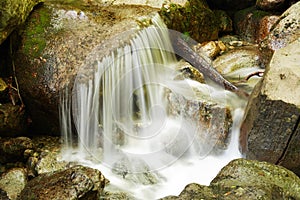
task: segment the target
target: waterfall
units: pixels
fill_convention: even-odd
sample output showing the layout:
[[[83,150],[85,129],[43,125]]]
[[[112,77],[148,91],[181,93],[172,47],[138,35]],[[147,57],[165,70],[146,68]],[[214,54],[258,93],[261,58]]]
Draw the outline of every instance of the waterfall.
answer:
[[[185,166],[191,163],[203,161],[214,158],[224,160],[218,164],[217,170],[230,160],[241,156],[238,152],[237,138],[239,121],[234,118],[240,119],[242,110],[236,107],[232,109],[233,121],[230,140],[236,140],[220,152],[216,153],[214,150],[219,140],[210,132],[210,127],[216,127],[218,123],[223,123],[226,119],[227,99],[237,98],[234,94],[217,87],[188,80],[176,78],[181,75],[177,68],[178,62],[170,41],[168,30],[158,15],[152,19],[152,25],[140,31],[122,46],[115,49],[103,57],[96,50],[78,73],[71,91],[67,89],[62,93],[60,111],[62,133],[67,149],[73,149],[77,153],[66,156],[70,159],[101,166],[101,171],[117,176],[122,181],[129,180],[134,184],[141,185],[147,188],[142,192],[147,195],[148,186],[157,184],[156,188],[168,179],[167,175],[171,166]],[[193,119],[192,116],[199,115],[200,108],[211,109],[209,115],[217,114],[219,118],[212,118],[204,128],[197,118]],[[211,104],[206,108],[202,103],[198,103],[199,95]],[[232,151],[231,157],[221,157]],[[116,183],[120,181],[107,177]],[[214,109],[219,105],[222,109]],[[211,156],[212,151],[216,154]],[[71,136],[74,131],[76,135]],[[155,197],[150,195],[149,199]]]

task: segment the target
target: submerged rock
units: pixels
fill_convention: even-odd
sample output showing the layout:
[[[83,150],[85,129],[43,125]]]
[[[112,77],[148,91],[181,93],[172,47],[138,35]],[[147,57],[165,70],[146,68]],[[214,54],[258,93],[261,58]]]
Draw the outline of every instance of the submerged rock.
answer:
[[[265,162],[261,162],[242,159],[237,159],[232,161],[222,169],[216,177],[212,181],[209,186],[205,186],[194,183],[188,184],[178,197],[172,196],[162,198],[163,200],[188,199],[225,199],[223,200],[242,199],[252,200],[261,199],[300,199],[300,179],[292,172],[280,166],[278,166]]]
[[[41,134],[59,134],[58,110],[59,92],[67,85],[72,84],[79,69],[86,61],[90,57],[94,56],[93,51],[100,51],[95,54],[105,56],[113,49],[118,47],[137,30],[139,29],[138,22],[145,21],[158,9],[148,7],[119,5],[120,6],[104,6],[100,7],[77,3],[64,5],[54,4],[50,1],[40,6],[33,11],[26,22],[24,28],[20,30],[21,40],[15,59],[16,72],[20,87],[20,92],[24,99],[25,104],[32,121],[31,132]],[[102,42],[102,49],[97,49]]]
[[[29,181],[21,193],[19,198],[20,200],[45,199],[51,199],[55,200],[64,199],[90,199],[90,200],[99,198],[102,191],[105,185],[105,179],[101,172],[95,169],[90,168],[81,166],[74,166],[74,167],[61,171],[54,173],[50,173],[39,176]]]
[[[23,1],[15,0],[2,0],[0,4],[0,17],[1,15],[0,22],[0,44],[5,40],[16,27],[25,22],[26,19],[32,10],[34,6],[38,4],[40,2],[42,2],[42,0],[21,0]]]
[[[247,156],[247,158],[270,162],[282,165],[300,175],[300,150],[299,146],[300,140],[300,127],[299,123],[300,113],[300,86],[299,82],[300,72],[300,49],[300,40],[298,39],[285,47],[275,51],[269,66],[267,66],[265,75],[263,79],[254,89],[249,101],[245,112],[244,121],[242,125],[240,138],[243,151]]]
[[[24,188],[27,182],[27,174],[25,169],[21,168],[13,168],[1,175],[0,180],[0,189],[1,189],[6,192],[10,200],[16,200],[18,196]],[[0,198],[2,200],[1,195]],[[6,198],[2,199],[4,200]]]

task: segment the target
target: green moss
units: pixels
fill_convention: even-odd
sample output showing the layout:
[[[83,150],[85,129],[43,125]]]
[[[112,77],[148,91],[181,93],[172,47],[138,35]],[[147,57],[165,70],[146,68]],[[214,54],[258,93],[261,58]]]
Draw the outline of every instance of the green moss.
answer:
[[[206,6],[205,1],[199,0],[190,0],[183,6],[176,4],[172,4],[172,3],[167,6],[162,7],[159,13],[164,20],[168,28],[190,35],[194,39],[200,42],[217,39],[218,35],[219,27],[219,20],[215,16],[213,12]]]
[[[47,28],[49,28],[51,19],[50,18],[50,11],[47,7],[41,6],[35,10],[30,16],[28,20],[25,24],[25,28],[23,31],[23,52],[27,55],[31,56],[32,57],[40,57],[46,45],[47,38],[46,31],[47,33]]]

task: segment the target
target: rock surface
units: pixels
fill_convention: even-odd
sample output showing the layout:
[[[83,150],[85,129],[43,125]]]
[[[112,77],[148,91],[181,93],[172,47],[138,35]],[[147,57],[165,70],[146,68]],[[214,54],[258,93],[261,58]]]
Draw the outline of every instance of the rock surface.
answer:
[[[50,173],[39,176],[29,181],[21,193],[19,198],[20,200],[47,199],[57,200],[62,199],[85,199],[90,200],[99,198],[102,191],[105,185],[105,179],[101,172],[95,169],[90,168],[81,166],[74,166],[74,167],[61,171],[54,173]]]
[[[1,138],[0,141],[0,163],[4,164],[4,163],[21,161],[25,161],[26,159],[25,151],[27,150],[31,150],[34,148],[34,144],[33,144],[31,139],[26,137],[18,137],[16,138]]]
[[[222,169],[216,177],[212,181],[209,186],[205,186],[194,183],[188,184],[178,197],[172,196],[162,198],[163,200],[188,199],[225,199],[223,200],[242,199],[252,200],[261,199],[300,199],[300,179],[292,172],[280,166],[273,165],[266,162],[261,162],[242,159],[237,159],[232,161]]]
[[[296,40],[300,37],[300,2],[298,2],[293,5],[283,13],[280,17],[279,21],[277,21],[275,26],[272,27],[270,34],[265,38],[267,39],[263,40],[261,45],[263,49],[264,48],[269,49],[273,51],[281,48]]]
[[[88,56],[93,56],[93,51],[101,51],[103,56],[108,53],[110,49],[118,47],[119,43],[132,35],[133,32],[139,29],[139,25],[146,21],[157,9],[148,7],[123,5],[117,6],[105,6],[99,7],[79,4],[75,6],[71,4],[63,5],[45,3],[32,12],[25,25],[24,29],[20,31],[21,35],[21,42],[15,58],[16,71],[20,87],[20,91],[24,99],[24,102],[32,120],[31,133],[46,134],[59,134],[58,109],[59,93],[68,83],[72,84],[80,66],[87,62]],[[105,48],[99,49],[95,49],[102,44]],[[119,41],[115,38],[119,35]],[[109,39],[115,37],[114,41]]]
[[[1,175],[0,180],[0,189],[1,189],[6,192],[10,200],[16,200],[18,196],[24,188],[27,182],[27,174],[25,169],[21,168],[13,168]],[[0,198],[2,200],[1,195]]]
[[[19,105],[13,105],[12,103],[8,103],[2,104],[0,102],[0,136],[8,137],[12,137],[19,136],[25,133],[26,133],[27,127],[27,118],[25,112],[25,110]]]
[[[299,82],[300,74],[300,40],[298,39],[285,47],[275,51],[269,66],[266,69],[266,73],[263,79],[255,88],[251,96],[247,106],[241,130],[241,134],[240,138],[243,151],[247,154],[247,158],[265,161],[282,165],[300,175],[300,149],[298,144],[300,143],[300,92],[300,86]]]
[[[0,22],[0,44],[5,40],[16,27],[25,22],[26,19],[32,10],[34,6],[38,4],[42,0],[21,0],[23,1],[15,0],[2,0],[0,4],[0,17],[1,15]]]

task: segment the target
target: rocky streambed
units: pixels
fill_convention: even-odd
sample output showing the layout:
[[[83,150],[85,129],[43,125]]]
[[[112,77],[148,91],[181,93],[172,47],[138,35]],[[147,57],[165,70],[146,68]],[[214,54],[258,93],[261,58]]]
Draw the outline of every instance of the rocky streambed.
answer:
[[[250,94],[241,129],[240,142],[241,150],[247,158],[234,160],[224,167],[208,186],[192,183],[186,186],[178,196],[169,196],[162,199],[300,199],[300,151],[299,147],[300,137],[300,95],[299,89],[300,71],[299,64],[300,26],[299,15],[300,4],[292,1],[283,0],[276,4],[272,1],[252,1],[242,2],[233,0],[226,5],[220,1],[188,1],[184,4],[174,3],[155,5],[148,2],[135,2],[140,5],[127,5],[128,2],[116,1],[103,3],[96,1],[47,1],[43,3],[28,0],[22,3],[6,0],[0,11],[2,15],[0,31],[1,35],[0,98],[0,199],[135,199],[125,191],[117,192],[99,170],[79,165],[75,162],[62,161],[61,153],[63,141],[60,136],[58,104],[60,91],[67,84],[73,82],[80,67],[89,56],[93,56],[92,50],[103,51],[103,55],[121,43],[108,43],[110,38],[120,35],[124,40],[124,32],[135,32],[148,25],[154,13],[159,12],[169,27],[195,39],[200,43],[191,44],[194,50],[209,60],[217,71],[234,84]],[[174,113],[182,112],[193,121],[203,121],[210,122],[215,119],[208,114],[219,109],[226,113],[224,125],[214,127],[223,130],[215,135],[218,139],[216,149],[226,149],[231,122],[230,108],[216,106],[210,102],[204,106],[201,101],[195,99],[191,100],[181,97],[179,102],[174,101],[170,111]],[[182,60],[178,69],[181,73],[179,80],[183,78],[205,83],[205,77],[186,61]],[[104,42],[108,49],[97,49],[97,45]],[[25,11],[17,15],[13,14],[19,10]],[[240,104],[246,104],[244,99]],[[170,95],[169,99],[175,98]]]

